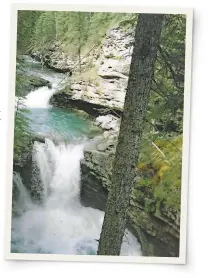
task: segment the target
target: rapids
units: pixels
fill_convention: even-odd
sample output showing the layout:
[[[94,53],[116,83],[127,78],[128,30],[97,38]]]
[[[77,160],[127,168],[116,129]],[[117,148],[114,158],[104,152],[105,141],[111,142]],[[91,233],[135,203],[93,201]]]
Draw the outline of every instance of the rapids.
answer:
[[[82,206],[79,199],[80,189],[80,161],[83,157],[83,149],[87,141],[86,135],[90,125],[89,122],[65,110],[51,108],[48,103],[51,96],[55,91],[56,84],[60,79],[55,78],[52,89],[45,87],[37,89],[29,94],[24,102],[27,108],[31,110],[32,127],[35,131],[60,133],[73,135],[72,139],[69,144],[61,141],[55,145],[50,139],[46,139],[45,144],[38,142],[34,142],[33,157],[33,166],[38,168],[38,178],[41,182],[42,189],[42,202],[36,202],[32,200],[26,186],[23,183],[19,174],[15,173],[13,181],[18,191],[18,198],[14,203],[14,209],[17,213],[12,217],[11,252],[16,253],[33,253],[56,254],[91,255],[95,255],[98,247],[98,242],[102,226],[104,216],[104,212],[91,208]],[[140,246],[135,237],[126,229],[121,250],[121,255],[141,255]],[[52,116],[55,112],[56,117]]]

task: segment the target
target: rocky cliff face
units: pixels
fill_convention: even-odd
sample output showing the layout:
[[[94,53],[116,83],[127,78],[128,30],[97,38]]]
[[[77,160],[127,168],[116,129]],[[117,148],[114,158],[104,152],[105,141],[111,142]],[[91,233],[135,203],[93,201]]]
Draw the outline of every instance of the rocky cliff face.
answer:
[[[179,212],[175,211],[170,207],[165,206],[161,204],[155,210],[154,207],[155,200],[147,197],[150,193],[146,188],[135,186],[132,192],[128,217],[127,226],[135,235],[141,244],[143,255],[148,256],[169,256],[174,257],[179,255],[179,239],[180,217]],[[97,209],[104,210],[107,199],[108,191],[111,185],[110,180],[112,165],[115,153],[116,137],[111,138],[102,142],[102,141],[84,151],[84,158],[81,162],[81,200],[83,205],[92,207]],[[149,203],[149,208],[145,205]]]
[[[45,66],[57,72],[64,73],[71,73],[71,71],[74,65],[74,62],[72,58],[62,51],[60,43],[57,42],[53,44],[52,43],[51,47],[44,51],[44,53],[42,53],[39,51],[36,52],[31,54],[31,57],[36,60],[43,63]]]
[[[81,67],[84,72],[79,76],[78,80],[71,79],[71,84],[67,86],[60,92],[52,97],[51,103],[57,106],[63,105],[63,93],[64,95],[64,101],[71,100],[66,104],[70,107],[74,101],[75,105],[80,101],[94,105],[100,105],[109,109],[122,110],[124,102],[127,84],[133,46],[133,31],[125,31],[119,27],[110,30],[107,35],[103,45],[95,48],[90,52],[88,56],[83,58]],[[54,54],[46,56],[51,60],[45,65],[54,64]],[[78,68],[71,66],[72,71],[76,71]],[[61,56],[57,55],[57,59],[61,59]],[[59,65],[57,61],[57,66]]]

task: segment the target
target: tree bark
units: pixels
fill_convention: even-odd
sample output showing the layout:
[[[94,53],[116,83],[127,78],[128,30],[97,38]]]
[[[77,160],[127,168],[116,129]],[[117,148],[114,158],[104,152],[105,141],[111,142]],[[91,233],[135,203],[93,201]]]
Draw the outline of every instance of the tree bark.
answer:
[[[135,34],[135,43],[132,58],[123,114],[113,168],[111,181],[111,185],[106,206],[106,210],[99,243],[98,251],[97,255],[120,255],[120,250],[126,226],[126,219],[127,211],[129,206],[131,190],[136,173],[136,165],[139,159],[139,149],[143,128],[143,124],[146,113],[150,92],[151,85],[154,73],[154,66],[157,54],[164,16],[161,14],[139,14]]]

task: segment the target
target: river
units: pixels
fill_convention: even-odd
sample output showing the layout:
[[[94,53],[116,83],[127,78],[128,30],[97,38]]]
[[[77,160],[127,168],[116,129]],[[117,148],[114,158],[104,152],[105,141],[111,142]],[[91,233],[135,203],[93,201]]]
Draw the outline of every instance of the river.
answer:
[[[54,144],[50,139],[46,139],[45,144],[38,142],[34,142],[34,152],[33,156],[34,162],[38,170],[38,174],[44,189],[41,193],[43,202],[33,202],[29,194],[20,177],[16,172],[14,175],[14,181],[20,193],[19,198],[15,203],[15,208],[19,215],[12,218],[12,229],[11,252],[16,253],[68,254],[77,255],[95,255],[97,251],[99,238],[102,226],[104,216],[104,212],[91,208],[82,206],[79,199],[80,187],[80,161],[83,157],[83,151],[84,147],[88,142],[88,137],[92,130],[92,123],[87,119],[77,115],[65,109],[50,107],[49,100],[52,95],[58,88],[59,82],[63,79],[63,75],[54,73],[48,70],[41,71],[40,67],[31,68],[32,72],[48,80],[52,83],[52,88],[43,87],[29,93],[25,99],[24,103],[30,111],[31,127],[33,131],[59,136],[59,144]],[[132,233],[126,230],[121,250],[121,255],[141,255],[140,245]]]

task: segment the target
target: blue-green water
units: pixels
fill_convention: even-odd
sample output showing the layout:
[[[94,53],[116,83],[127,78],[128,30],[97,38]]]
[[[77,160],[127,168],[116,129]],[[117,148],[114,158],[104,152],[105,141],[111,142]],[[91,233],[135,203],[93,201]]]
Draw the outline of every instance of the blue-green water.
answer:
[[[50,106],[49,104],[51,96],[69,81],[67,76],[59,73],[56,73],[48,69],[41,70],[39,63],[32,63],[28,62],[27,61],[25,71],[26,69],[27,73],[35,75],[45,79],[51,82],[53,88],[42,87],[30,92],[26,97],[24,104],[26,108],[30,110],[29,118],[31,119],[31,126],[32,130],[36,133],[41,133],[47,135],[52,135],[57,136],[65,140],[72,139],[76,139],[82,137],[92,137],[98,134],[99,130],[93,123],[90,119],[80,115],[76,113],[69,109],[58,108]]]
[[[35,133],[51,134],[55,135],[67,140],[76,139],[84,137],[91,137],[97,134],[101,133],[101,131],[93,125],[92,121],[81,116],[73,112],[68,109],[57,108],[53,107],[47,108],[30,108],[30,112],[29,117],[31,120],[31,128]]]

